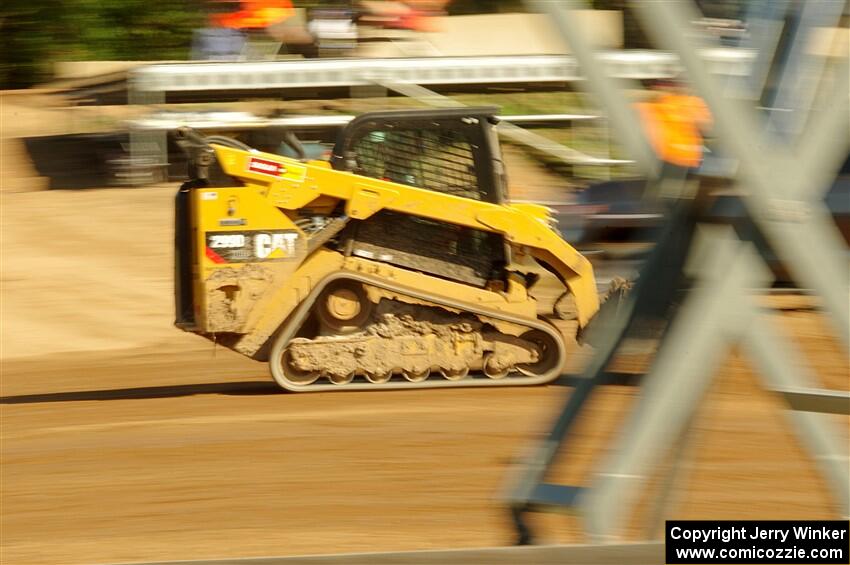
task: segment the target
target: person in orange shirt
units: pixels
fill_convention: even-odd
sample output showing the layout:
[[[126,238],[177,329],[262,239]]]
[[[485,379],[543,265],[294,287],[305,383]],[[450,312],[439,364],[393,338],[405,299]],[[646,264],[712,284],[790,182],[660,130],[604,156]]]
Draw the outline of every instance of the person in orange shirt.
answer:
[[[644,128],[652,146],[662,164],[662,175],[667,178],[684,179],[687,173],[699,167],[702,161],[704,139],[702,133],[710,127],[712,121],[709,110],[700,98],[687,93],[683,86],[673,81],[667,81],[653,84],[654,96],[648,101],[636,104]]]
[[[238,3],[241,9],[237,11],[217,16],[217,23],[222,27],[238,29],[263,29],[294,16],[294,11],[291,0],[242,0]]]

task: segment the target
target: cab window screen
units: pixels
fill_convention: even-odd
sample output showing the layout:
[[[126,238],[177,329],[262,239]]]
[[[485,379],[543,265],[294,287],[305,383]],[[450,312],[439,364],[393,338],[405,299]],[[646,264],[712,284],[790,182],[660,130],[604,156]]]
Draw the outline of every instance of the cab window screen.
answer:
[[[356,139],[352,146],[357,165],[355,172],[362,175],[477,200],[484,200],[485,196],[478,185],[472,146],[462,132],[431,129],[397,129],[386,131],[371,131]]]

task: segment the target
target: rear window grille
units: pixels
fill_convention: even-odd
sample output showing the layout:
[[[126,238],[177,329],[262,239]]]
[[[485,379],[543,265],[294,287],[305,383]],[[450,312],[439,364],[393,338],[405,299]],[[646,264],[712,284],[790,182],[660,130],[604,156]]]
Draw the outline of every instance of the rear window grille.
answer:
[[[426,129],[409,129],[407,130],[371,131],[355,141],[352,146],[357,164],[355,172],[362,175],[477,200],[483,200],[484,196],[478,185],[472,145],[466,140],[463,132]]]

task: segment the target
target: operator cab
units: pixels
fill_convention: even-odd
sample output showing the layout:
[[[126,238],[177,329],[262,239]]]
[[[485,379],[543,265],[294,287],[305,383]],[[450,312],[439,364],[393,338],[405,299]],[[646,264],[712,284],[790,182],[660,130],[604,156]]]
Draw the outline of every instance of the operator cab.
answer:
[[[410,110],[373,112],[353,119],[342,132],[335,147],[331,163],[335,169],[415,187],[498,204],[505,200],[506,189],[500,152],[494,126],[497,122],[496,108],[489,107],[430,110]]]
[[[500,204],[506,201],[506,182],[495,130],[496,107],[405,110],[367,113],[351,121],[338,138],[331,161],[335,169],[423,189],[479,201]],[[363,221],[352,222],[341,235],[342,247],[346,253],[393,264],[481,287],[505,278],[505,267],[509,260],[509,252],[502,235],[390,211],[382,211]]]

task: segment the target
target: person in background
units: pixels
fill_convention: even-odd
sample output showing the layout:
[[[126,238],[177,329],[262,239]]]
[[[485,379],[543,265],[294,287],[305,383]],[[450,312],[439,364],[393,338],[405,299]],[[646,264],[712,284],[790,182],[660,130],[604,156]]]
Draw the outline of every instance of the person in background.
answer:
[[[684,180],[687,174],[700,166],[703,156],[704,133],[711,127],[712,119],[708,108],[699,97],[689,94],[684,86],[676,80],[658,81],[651,85],[652,95],[649,100],[636,105],[648,138],[662,166],[661,173],[662,178],[680,180]]]
[[[268,31],[270,27],[279,25],[293,17],[295,13],[290,0],[212,0],[207,4],[211,12],[209,27],[196,31],[193,38],[192,60],[242,60],[259,58],[261,54],[272,59],[280,48],[280,41],[274,43]],[[260,53],[252,53],[251,46],[259,48]],[[264,53],[265,49],[274,52]]]
[[[239,1],[225,0],[216,0],[206,4],[210,12],[208,19],[209,23],[207,27],[195,30],[193,34],[191,52],[191,59],[201,61],[234,61],[239,60],[247,40],[245,34],[239,29],[222,26],[219,21],[222,15],[230,11],[239,9],[240,5]]]
[[[291,0],[242,0],[238,3],[240,9],[232,12],[222,14],[218,16],[218,25],[233,29],[252,29],[261,30],[292,17],[294,12]]]
[[[415,32],[421,32],[436,31],[433,17],[447,15],[447,7],[452,0],[408,0],[402,1],[380,0],[362,0],[359,4],[361,8],[358,20],[367,26],[391,30],[399,30]]]

